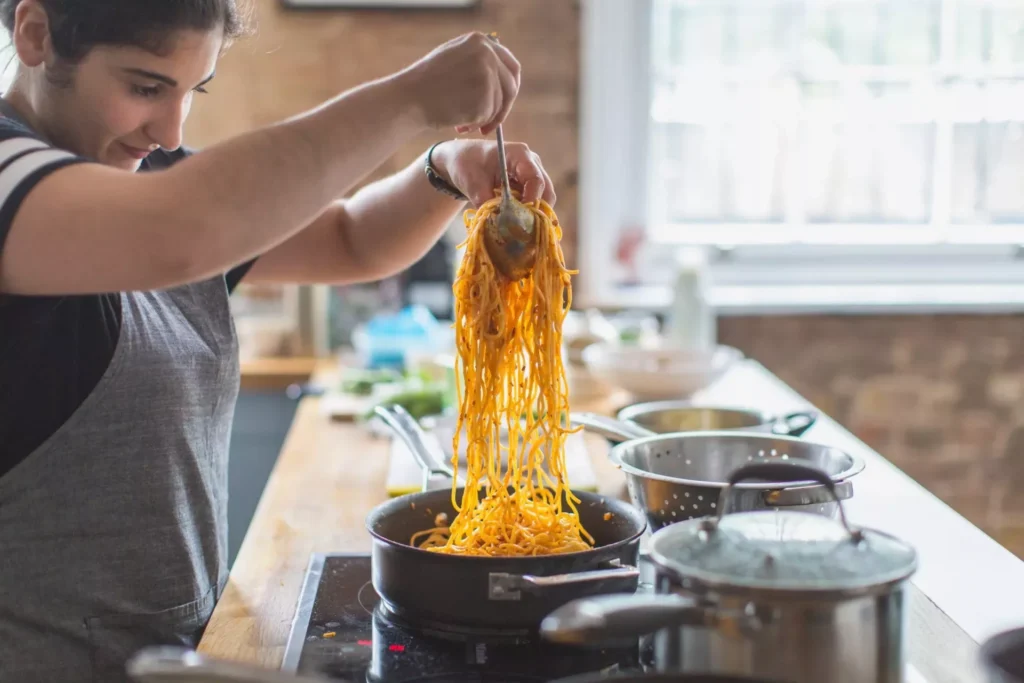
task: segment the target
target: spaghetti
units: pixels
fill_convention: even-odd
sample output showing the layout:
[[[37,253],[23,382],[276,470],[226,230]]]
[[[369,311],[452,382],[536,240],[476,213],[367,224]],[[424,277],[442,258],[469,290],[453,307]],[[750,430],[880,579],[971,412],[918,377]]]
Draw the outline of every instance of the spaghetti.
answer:
[[[458,471],[459,440],[464,432],[467,443],[465,486],[460,500],[453,482],[452,502],[457,514],[448,527],[438,526],[415,533],[410,543],[415,546],[443,553],[492,556],[545,555],[585,550],[593,546],[593,538],[582,528],[576,506],[579,500],[569,489],[563,445],[569,432],[568,391],[561,351],[563,322],[571,305],[571,272],[566,268],[560,244],[561,228],[553,211],[543,200],[526,205],[534,212],[537,243],[536,263],[529,277],[513,283],[496,271],[483,242],[487,223],[498,212],[499,196],[464,214],[468,232],[463,259],[454,282],[457,359],[456,372],[459,412],[453,447],[453,467]],[[506,447],[500,437],[505,429],[508,435]]]

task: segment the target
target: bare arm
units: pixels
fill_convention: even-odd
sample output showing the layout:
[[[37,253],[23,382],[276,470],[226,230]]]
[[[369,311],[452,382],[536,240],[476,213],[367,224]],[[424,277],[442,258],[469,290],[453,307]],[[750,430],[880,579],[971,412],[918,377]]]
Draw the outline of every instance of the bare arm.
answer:
[[[423,173],[425,153],[401,172],[365,187],[348,200],[334,204],[306,229],[260,258],[245,277],[247,282],[300,283],[346,283],[379,279],[401,271],[422,257],[437,240],[466,204],[438,192],[430,186]],[[492,197],[498,182],[498,157],[494,141],[460,140],[442,144],[436,148],[433,159],[438,170],[477,205]],[[555,203],[554,189],[537,156],[521,143],[506,143],[511,182],[528,202],[542,197],[551,204]]]
[[[246,282],[301,283],[343,283],[374,280],[385,277],[401,270],[421,258],[437,240],[465,203],[439,193],[430,186],[423,173],[422,157],[399,173],[366,186],[350,199],[333,204],[304,231],[261,257],[245,277]]]
[[[311,223],[330,204],[411,137],[429,126],[486,125],[505,114],[516,89],[498,48],[485,38],[470,36],[453,41],[398,75],[357,88],[300,117],[234,139],[201,152],[161,173],[133,174],[92,164],[80,164],[57,170],[34,187],[20,207],[0,256],[0,292],[19,294],[56,294],[159,288],[208,277],[278,245]]]

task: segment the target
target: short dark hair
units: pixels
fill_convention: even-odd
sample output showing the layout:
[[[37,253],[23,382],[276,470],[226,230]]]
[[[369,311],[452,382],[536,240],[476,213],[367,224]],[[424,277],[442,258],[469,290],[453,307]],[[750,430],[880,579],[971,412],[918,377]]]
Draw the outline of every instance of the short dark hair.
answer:
[[[57,54],[64,62],[78,64],[93,47],[104,45],[139,47],[157,53],[166,49],[168,41],[175,31],[185,29],[206,31],[221,27],[227,40],[238,38],[247,32],[247,18],[240,5],[246,0],[38,0],[48,16],[52,41]],[[22,0],[0,0],[0,23],[10,32],[14,29],[16,9]]]

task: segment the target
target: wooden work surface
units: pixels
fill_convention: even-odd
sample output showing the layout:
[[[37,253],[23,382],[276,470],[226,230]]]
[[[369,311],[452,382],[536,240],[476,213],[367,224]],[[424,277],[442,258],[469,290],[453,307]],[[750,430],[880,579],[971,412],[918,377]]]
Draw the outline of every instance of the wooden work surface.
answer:
[[[363,525],[368,511],[386,499],[385,482],[388,463],[388,442],[355,425],[331,421],[320,412],[317,397],[301,401],[292,427],[231,572],[230,581],[200,644],[200,652],[212,657],[243,661],[270,668],[280,668],[306,566],[313,552],[369,552],[370,538]],[[977,661],[978,643],[1004,628],[1024,624],[1024,563],[826,417],[822,417],[806,437],[840,447],[865,459],[866,469],[855,479],[855,494],[845,507],[852,522],[892,533],[915,546],[921,558],[911,586],[908,624],[909,660],[930,683],[983,681]],[[702,401],[746,405],[779,412],[807,407],[806,403],[756,362],[747,361],[697,399]],[[607,462],[605,441],[587,434],[587,442],[602,494],[625,496],[624,476]],[[320,363],[312,381],[330,382],[336,373],[332,362]],[[606,405],[574,405],[574,409],[613,410],[613,399]]]

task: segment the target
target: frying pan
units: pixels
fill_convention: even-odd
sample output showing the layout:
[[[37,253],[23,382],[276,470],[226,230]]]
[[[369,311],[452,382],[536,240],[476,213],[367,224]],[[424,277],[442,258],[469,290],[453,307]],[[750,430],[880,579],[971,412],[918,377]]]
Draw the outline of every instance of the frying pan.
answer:
[[[582,526],[594,537],[595,547],[585,551],[543,556],[507,557],[459,556],[428,551],[409,545],[414,532],[437,526],[437,514],[445,513],[448,523],[456,517],[450,488],[396,497],[372,509],[365,522],[372,537],[372,583],[386,611],[415,624],[443,631],[484,633],[536,633],[543,618],[556,607],[583,596],[636,592],[639,574],[637,566],[640,539],[647,526],[645,515],[627,503],[590,492],[574,492]],[[375,411],[407,446],[424,470],[451,476],[451,469],[441,465],[418,423],[398,405],[377,407]]]

